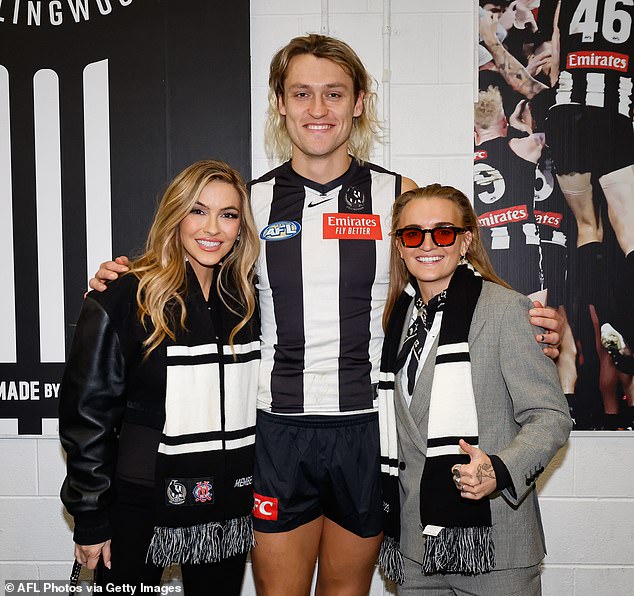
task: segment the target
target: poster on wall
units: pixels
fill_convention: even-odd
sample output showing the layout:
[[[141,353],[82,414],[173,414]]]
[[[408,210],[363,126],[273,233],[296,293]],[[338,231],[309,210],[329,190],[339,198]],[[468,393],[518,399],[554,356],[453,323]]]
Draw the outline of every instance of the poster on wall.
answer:
[[[633,116],[634,2],[606,0],[552,0],[480,1],[478,42],[479,92],[474,112],[474,201],[485,243],[497,272],[514,288],[558,309],[565,321],[557,367],[577,430],[634,430],[634,145]]]
[[[248,179],[250,175],[250,109],[249,0],[218,3],[204,0],[54,0],[46,1],[4,0],[0,2],[0,252],[3,285],[0,300],[0,434],[55,434],[60,379],[87,283],[99,263],[117,254],[140,254],[157,201],[172,176],[197,159],[220,158],[232,164]]]

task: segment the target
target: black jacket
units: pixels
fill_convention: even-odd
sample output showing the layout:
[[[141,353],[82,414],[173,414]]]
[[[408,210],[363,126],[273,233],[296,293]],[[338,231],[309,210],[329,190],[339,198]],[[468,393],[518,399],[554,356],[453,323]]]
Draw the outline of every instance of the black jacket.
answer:
[[[81,311],[60,390],[60,438],[67,455],[67,475],[61,490],[62,501],[75,521],[74,541],[79,544],[97,544],[111,537],[108,509],[116,497],[113,482],[116,475],[119,446],[119,435],[124,424],[132,428],[144,427],[155,430],[156,442],[147,452],[154,455],[165,423],[166,380],[168,363],[167,346],[198,346],[202,344],[217,344],[219,354],[229,354],[213,363],[219,370],[220,387],[213,391],[213,395],[223,395],[227,389],[224,371],[228,363],[246,367],[243,374],[239,374],[240,384],[230,387],[231,397],[242,400],[241,407],[245,410],[244,433],[251,433],[251,408],[255,419],[255,393],[257,386],[257,366],[245,366],[259,359],[259,325],[256,316],[233,339],[237,349],[250,354],[234,364],[228,344],[228,335],[240,318],[226,307],[218,295],[214,279],[208,303],[204,298],[196,277],[188,266],[187,323],[188,329],[178,334],[176,343],[167,339],[144,360],[143,341],[148,335],[138,319],[136,297],[138,281],[133,274],[126,275],[111,283],[104,293],[90,292]],[[247,485],[239,499],[231,499],[237,515],[247,515],[252,505],[251,487]],[[246,461],[239,465],[250,473],[252,466],[252,446]],[[146,463],[153,470],[154,460]]]

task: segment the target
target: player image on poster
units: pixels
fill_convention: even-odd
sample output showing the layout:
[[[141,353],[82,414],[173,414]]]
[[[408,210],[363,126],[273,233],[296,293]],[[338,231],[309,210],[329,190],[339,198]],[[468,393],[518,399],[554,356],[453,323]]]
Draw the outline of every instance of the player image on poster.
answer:
[[[634,0],[500,0],[480,3],[479,34],[479,97],[474,112],[474,203],[486,245],[497,272],[517,290],[527,294],[539,291],[539,299],[558,309],[565,322],[557,368],[577,429],[634,430],[634,140],[633,117]]]
[[[99,263],[120,254],[138,255],[142,249],[157,201],[176,172],[200,158],[220,158],[232,164],[248,179],[250,172],[250,110],[249,1],[219,3],[202,0],[90,0],[46,1],[4,0],[0,4],[0,256],[3,266],[3,287],[0,298],[0,434],[56,433],[58,387],[89,277],[97,270]]]

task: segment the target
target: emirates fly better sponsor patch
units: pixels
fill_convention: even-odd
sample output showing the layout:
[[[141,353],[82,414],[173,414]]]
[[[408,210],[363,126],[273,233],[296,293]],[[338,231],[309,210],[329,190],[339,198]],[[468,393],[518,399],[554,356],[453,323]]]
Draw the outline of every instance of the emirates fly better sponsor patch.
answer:
[[[382,233],[380,220],[380,216],[375,214],[360,214],[356,215],[345,213],[323,213],[323,239],[330,239],[376,240],[382,240]]]

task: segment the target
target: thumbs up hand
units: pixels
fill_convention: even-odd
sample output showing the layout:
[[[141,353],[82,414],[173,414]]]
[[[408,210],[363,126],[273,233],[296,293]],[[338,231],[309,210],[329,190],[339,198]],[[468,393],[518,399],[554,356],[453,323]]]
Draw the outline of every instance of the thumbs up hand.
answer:
[[[454,482],[462,497],[467,499],[478,500],[483,498],[495,491],[497,484],[494,470],[489,456],[479,448],[472,446],[462,439],[459,442],[460,447],[470,458],[470,463],[466,464],[458,464],[452,467],[452,471]]]

